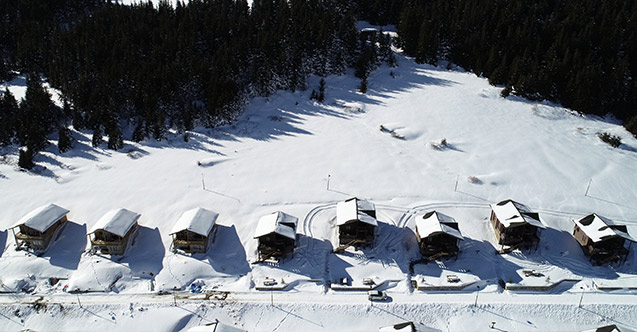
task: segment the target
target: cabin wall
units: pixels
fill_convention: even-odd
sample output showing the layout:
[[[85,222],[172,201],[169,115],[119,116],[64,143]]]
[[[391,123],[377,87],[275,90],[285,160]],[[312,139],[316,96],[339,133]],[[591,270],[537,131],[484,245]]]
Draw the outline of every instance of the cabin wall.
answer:
[[[260,257],[263,259],[271,257],[281,257],[288,254],[293,253],[295,241],[279,234],[273,233],[268,234],[258,238],[258,247],[257,249]]]
[[[16,241],[22,241],[24,245],[32,250],[46,250],[53,236],[56,231],[63,223],[67,221],[67,216],[63,216],[62,218],[57,221],[52,225],[44,232],[40,232],[25,225],[19,225],[20,232],[16,235]]]
[[[630,251],[625,246],[625,239],[618,236],[612,238],[597,242],[589,241],[586,245],[582,245],[582,249],[587,256],[589,256],[590,260],[596,264],[601,265],[610,262],[616,262],[626,258]]]
[[[431,236],[420,239],[419,243],[420,253],[425,257],[429,257],[440,254],[444,256],[456,256],[459,251],[458,244],[458,239],[454,237],[447,234],[442,233],[440,234],[435,234]]]
[[[497,239],[499,244],[502,244],[503,237],[502,234],[504,230],[504,228],[493,211],[491,211],[490,221],[494,230]]]
[[[357,240],[359,245],[373,245],[374,241],[374,237],[375,227],[366,223],[359,221],[355,222],[352,222],[339,226],[339,245],[345,245],[350,243]]]
[[[173,249],[182,250],[188,253],[204,253],[207,251],[208,237],[206,237],[188,230],[183,230],[173,235]]]
[[[575,225],[573,235],[577,241],[581,246],[587,246],[591,244],[592,242],[590,238],[584,233],[578,225]]]
[[[526,224],[518,226],[506,228],[496,217],[494,212],[492,210],[490,220],[492,225],[499,245],[514,246],[523,243],[534,243],[540,240],[537,234],[537,227],[530,224]]]
[[[131,228],[125,235],[124,237],[120,237],[116,235],[106,231],[102,229],[95,231],[91,240],[91,251],[98,251],[102,254],[115,255],[122,255],[124,254],[129,240],[131,235],[138,225],[136,222]],[[108,239],[113,241],[106,241],[103,239]]]

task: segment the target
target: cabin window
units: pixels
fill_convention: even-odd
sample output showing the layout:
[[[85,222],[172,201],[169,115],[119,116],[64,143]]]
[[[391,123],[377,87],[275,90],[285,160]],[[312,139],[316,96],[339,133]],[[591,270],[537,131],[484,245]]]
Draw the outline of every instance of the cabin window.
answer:
[[[42,234],[42,233],[36,230],[26,226],[22,225],[20,227],[20,233],[30,236],[41,236]]]
[[[99,231],[95,233],[95,240],[100,241],[109,242],[113,242],[118,241],[122,238],[118,236],[109,232],[103,231]]]

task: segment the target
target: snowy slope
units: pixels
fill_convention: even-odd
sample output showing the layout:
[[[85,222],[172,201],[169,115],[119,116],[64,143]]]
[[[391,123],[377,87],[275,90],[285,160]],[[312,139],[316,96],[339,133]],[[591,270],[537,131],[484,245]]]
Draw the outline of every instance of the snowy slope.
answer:
[[[593,286],[637,287],[637,254],[634,245],[624,265],[592,267],[571,235],[573,220],[594,212],[628,225],[630,234],[637,235],[637,176],[637,141],[613,119],[582,116],[553,104],[499,97],[500,88],[489,86],[486,80],[469,73],[417,64],[399,57],[399,68],[380,68],[371,75],[367,95],[356,92],[359,82],[351,75],[326,78],[326,103],[321,105],[308,100],[312,88],[318,88],[318,78],[310,79],[310,91],[281,93],[251,101],[241,119],[229,127],[191,131],[188,143],[177,133],[162,141],[129,142],[118,152],[90,147],[90,133],[74,132],[75,149],[59,156],[54,146],[36,157],[36,173],[18,171],[16,153],[3,154],[0,165],[0,264],[2,289],[19,292],[1,300],[18,303],[25,292],[56,298],[71,290],[108,292],[113,300],[95,300],[90,309],[98,322],[95,328],[146,329],[133,320],[133,315],[158,322],[158,329],[178,330],[217,318],[251,330],[331,329],[367,317],[361,331],[417,317],[428,328],[464,330],[467,319],[483,322],[485,330],[493,319],[510,319],[502,329],[574,329],[594,326],[600,320],[620,322],[622,327],[637,329],[636,316],[624,314],[635,310],[634,290],[600,291]],[[547,225],[537,251],[495,256],[496,241],[488,220],[490,203],[510,198],[528,205]],[[456,218],[463,236],[459,260],[415,266],[413,274],[409,271],[409,261],[418,258],[414,218],[434,209]],[[376,204],[379,226],[375,248],[331,254],[337,244],[335,203],[355,195]],[[57,235],[51,247],[40,257],[16,250],[9,227],[34,208],[51,202],[69,210],[69,222]],[[142,214],[127,255],[110,258],[81,252],[90,246],[85,235],[107,211],[122,207]],[[254,232],[259,217],[279,210],[299,218],[295,256],[276,264],[252,264],[257,259]],[[219,213],[216,235],[208,253],[189,256],[171,253],[169,232],[182,213],[198,206]],[[191,302],[182,309],[156,303],[147,295],[161,290],[200,291],[229,291],[240,299],[226,307],[203,307]],[[0,308],[0,329],[40,328],[62,316],[38,315],[28,304]],[[361,286],[363,278],[373,278],[380,289],[388,291],[393,302],[370,307],[363,292],[331,290],[328,283],[347,276],[353,286]],[[543,286],[562,279],[572,279],[550,291],[550,301],[534,301],[539,292],[523,295],[497,287],[498,279],[515,286]],[[412,290],[410,278],[426,285],[445,285],[449,273],[472,285],[459,292]],[[292,298],[278,309],[267,306],[271,296],[255,289],[267,278],[273,278],[286,289],[275,294]],[[605,131],[622,136],[624,144],[616,150],[597,139],[597,133]],[[595,315],[584,320],[576,305],[581,293]],[[91,315],[76,308],[66,318],[76,322]],[[543,274],[542,278],[526,278],[521,270],[531,268]],[[479,289],[485,306],[478,310],[471,307]],[[139,302],[154,310],[129,310],[128,303]],[[329,303],[333,301],[352,303],[350,310]],[[442,303],[418,307],[417,303],[430,303],[432,295]],[[508,308],[505,303],[521,297],[523,301]],[[460,300],[451,304],[445,299],[451,294]],[[51,286],[49,276],[63,279]],[[19,87],[9,87],[19,100]],[[12,315],[20,307],[24,316]]]

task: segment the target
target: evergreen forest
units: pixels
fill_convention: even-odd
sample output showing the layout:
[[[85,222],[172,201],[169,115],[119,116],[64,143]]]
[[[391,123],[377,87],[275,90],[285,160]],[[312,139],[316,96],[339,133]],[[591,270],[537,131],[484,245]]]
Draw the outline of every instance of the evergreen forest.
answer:
[[[399,36],[392,42],[418,62],[435,64],[446,61],[488,78],[491,84],[504,86],[502,96],[512,94],[535,100],[547,99],[583,113],[602,115],[611,113],[623,121],[628,130],[637,135],[637,84],[633,76],[637,71],[637,3],[630,1],[562,0],[517,1],[485,0],[254,0],[250,6],[246,0],[193,0],[173,6],[164,0],[157,6],[147,3],[127,6],[104,0],[0,0],[0,82],[19,74],[27,76],[27,95],[20,102],[8,91],[0,96],[0,144],[21,146],[20,167],[30,168],[34,154],[47,147],[49,138],[58,138],[59,152],[72,148],[70,128],[92,132],[94,147],[104,143],[111,149],[122,149],[124,140],[163,139],[169,129],[187,131],[198,125],[212,127],[233,122],[248,99],[255,96],[267,96],[280,89],[295,91],[308,89],[306,79],[311,75],[344,74],[350,67],[361,80],[360,92],[366,92],[368,74],[383,62],[396,65],[389,38],[378,36],[369,41],[361,40],[355,24],[358,19],[379,25],[394,24]],[[56,106],[42,84],[43,80],[61,92],[63,106]],[[325,81],[321,80],[318,94],[311,97],[322,102]],[[124,128],[134,128],[130,137],[123,137]]]

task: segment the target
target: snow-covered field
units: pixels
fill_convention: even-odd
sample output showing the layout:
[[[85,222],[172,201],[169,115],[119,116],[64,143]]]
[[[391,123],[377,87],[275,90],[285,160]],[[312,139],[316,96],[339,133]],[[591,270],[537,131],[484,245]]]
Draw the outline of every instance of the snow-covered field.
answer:
[[[371,74],[367,95],[356,92],[359,82],[352,75],[327,77],[325,105],[308,100],[312,89],[318,89],[318,78],[311,78],[308,92],[280,92],[270,97],[253,99],[240,119],[232,126],[191,131],[188,143],[176,132],[163,141],[129,142],[119,151],[90,147],[90,132],[72,132],[76,141],[73,151],[60,155],[54,145],[36,157],[36,174],[17,169],[17,154],[3,150],[0,162],[0,290],[0,330],[129,330],[178,331],[219,319],[223,323],[252,331],[333,330],[368,331],[403,321],[414,321],[421,330],[488,330],[492,321],[501,330],[578,330],[616,323],[622,330],[637,330],[637,246],[633,246],[626,263],[592,267],[572,236],[573,220],[594,212],[628,225],[630,234],[637,236],[637,141],[613,119],[583,116],[555,105],[499,96],[501,88],[489,86],[487,80],[462,71],[419,65],[401,56],[398,69],[382,67]],[[512,198],[537,211],[549,228],[541,233],[538,250],[495,255],[498,248],[489,220],[489,203]],[[464,238],[459,259],[414,266],[413,274],[408,263],[418,257],[414,217],[434,208],[457,219]],[[353,195],[376,203],[379,224],[375,248],[332,254],[337,240],[335,225],[336,203]],[[70,210],[69,221],[41,257],[16,249],[10,227],[32,209],[51,202]],[[89,255],[86,234],[105,213],[120,206],[142,215],[126,255],[119,257]],[[299,218],[295,255],[279,263],[257,263],[255,228],[258,217],[279,210]],[[183,212],[199,206],[219,213],[217,234],[207,253],[187,256],[171,252],[169,231]],[[344,277],[357,289],[363,278],[370,278],[391,297],[387,303],[369,303],[363,290],[333,290],[329,284]],[[449,286],[446,279],[451,273],[467,286],[459,290],[413,290],[411,279],[424,286]],[[620,135],[624,144],[615,149],[597,139],[599,131]],[[499,279],[509,286],[545,286],[565,280],[548,291],[501,289]],[[280,290],[258,290],[266,278],[274,278]],[[543,277],[526,277],[521,270],[534,269]],[[11,85],[10,89],[19,100],[25,89]]]

